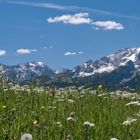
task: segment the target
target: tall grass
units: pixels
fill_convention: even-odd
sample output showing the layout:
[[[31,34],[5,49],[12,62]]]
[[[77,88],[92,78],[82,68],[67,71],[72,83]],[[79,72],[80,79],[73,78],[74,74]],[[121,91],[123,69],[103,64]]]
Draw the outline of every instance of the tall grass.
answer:
[[[130,105],[131,106],[126,106],[127,103],[137,99],[125,98],[120,95],[112,95],[108,93],[102,94],[100,95],[94,91],[90,90],[70,90],[72,89],[54,91],[49,89],[43,90],[20,91],[12,90],[8,89],[8,90],[1,89],[0,98],[0,140],[20,140],[21,135],[27,133],[32,134],[34,140],[64,140],[68,139],[79,140],[109,140],[112,138],[116,138],[120,140],[135,140],[140,138],[140,119],[138,113],[140,109],[140,106],[136,106]],[[138,119],[130,125],[123,125],[123,122],[129,117]],[[90,124],[95,124],[95,126],[93,125],[90,126]],[[87,120],[89,123],[88,125]]]

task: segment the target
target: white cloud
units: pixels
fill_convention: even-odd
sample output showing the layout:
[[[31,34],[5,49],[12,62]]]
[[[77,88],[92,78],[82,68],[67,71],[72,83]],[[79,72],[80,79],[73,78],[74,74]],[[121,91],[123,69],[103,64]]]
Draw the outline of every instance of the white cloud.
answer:
[[[67,52],[63,54],[66,56],[79,55],[77,54],[81,55],[85,52],[79,51],[81,52]]]
[[[53,18],[51,17],[46,20],[50,23],[57,23],[61,22],[65,24],[71,24],[76,25],[83,24],[87,24],[94,27],[92,28],[96,30],[102,29],[103,30],[123,30],[124,28],[124,26],[122,24],[115,21],[109,21],[111,20],[105,21],[97,21],[93,20],[90,18],[88,13],[79,13],[72,15],[68,14],[60,16],[57,16]]]
[[[120,23],[118,23],[114,21],[93,21],[90,17],[89,19],[89,14],[86,12],[91,12],[95,14],[98,14],[111,16],[116,17],[129,19],[140,20],[140,17],[125,15],[119,13],[115,13],[108,11],[106,11],[98,9],[84,7],[74,6],[61,5],[53,3],[44,3],[30,2],[11,0],[7,0],[6,3],[13,4],[15,4],[29,6],[43,8],[47,8],[60,10],[73,11],[85,11],[85,12],[72,15],[68,14],[60,16],[57,16],[53,18],[51,17],[46,20],[50,23],[56,23],[61,22],[65,24],[72,24],[76,25],[83,24],[92,24],[96,27],[92,27],[97,30],[101,29],[106,30],[120,30],[124,29],[124,26]]]
[[[30,49],[30,52],[37,52],[37,50],[35,49]]]
[[[43,47],[44,51],[45,50],[49,48],[46,46]]]
[[[4,50],[0,50],[0,56],[2,56],[6,55],[6,51]]]
[[[74,11],[82,11],[91,12],[95,14],[105,15],[108,16],[112,16],[116,17],[129,19],[140,20],[140,17],[135,16],[125,15],[120,13],[116,13],[108,11],[106,11],[98,9],[93,8],[81,7],[73,5],[69,6],[65,5],[61,5],[53,3],[41,3],[33,2],[29,2],[14,0],[4,0],[1,2],[5,2],[9,4],[13,4],[22,5],[34,7],[43,8],[54,9],[59,10]]]
[[[53,46],[49,45],[51,46],[44,46],[43,49],[45,50],[49,49],[53,49]]]
[[[124,26],[122,24],[115,21],[96,21],[92,23],[95,27],[96,30],[100,29],[107,30],[123,30],[124,28]]]
[[[78,53],[74,52],[68,52],[64,53],[65,56],[76,55]]]
[[[53,18],[51,17],[46,20],[50,23],[56,23],[61,22],[65,24],[72,24],[76,25],[83,24],[91,24],[92,22],[93,21],[89,18],[89,14],[87,13],[79,13],[72,15],[68,14],[60,16],[57,16]]]
[[[20,54],[27,54],[31,53],[29,49],[18,49],[16,52]]]
[[[72,7],[60,5],[52,3],[40,3],[32,2],[18,1],[14,0],[16,1],[12,0],[9,0],[5,2],[7,3],[21,5],[29,6],[43,8],[53,9],[62,10],[67,10],[72,8]]]
[[[16,52],[19,54],[30,54],[32,52],[36,52],[38,50],[34,49],[18,49]]]
[[[53,46],[49,46],[50,49],[53,49]]]
[[[77,53],[81,55],[85,53],[82,51],[81,51]]]

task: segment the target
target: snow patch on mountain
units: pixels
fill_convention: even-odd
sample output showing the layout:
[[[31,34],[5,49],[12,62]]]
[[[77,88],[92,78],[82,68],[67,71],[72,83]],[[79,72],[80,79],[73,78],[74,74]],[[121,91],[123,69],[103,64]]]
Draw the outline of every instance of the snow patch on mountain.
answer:
[[[85,77],[93,75],[95,73],[92,73],[80,72],[78,77]]]
[[[75,77],[84,77],[94,75],[96,73],[102,73],[106,72],[109,73],[113,71],[121,66],[125,66],[130,61],[132,61],[135,67],[135,68],[140,70],[140,48],[125,48],[127,49],[122,49],[115,52],[111,54],[101,58],[102,59],[97,60],[94,62],[91,60],[90,60],[83,64],[74,68],[73,70]]]
[[[7,78],[9,78],[15,81],[19,82],[31,80],[37,77],[43,76],[47,76],[51,77],[54,73],[53,70],[50,69],[47,65],[40,61],[35,61],[31,62],[20,64],[13,66],[6,66],[2,65],[3,69],[0,73],[1,73],[1,75]]]
[[[39,61],[38,62],[37,61],[38,65],[42,66],[43,68],[45,64],[43,62]]]
[[[113,71],[115,68],[114,69],[113,65],[110,65],[106,66],[102,66],[98,69],[94,71],[96,72],[93,73],[98,73],[109,72]]]

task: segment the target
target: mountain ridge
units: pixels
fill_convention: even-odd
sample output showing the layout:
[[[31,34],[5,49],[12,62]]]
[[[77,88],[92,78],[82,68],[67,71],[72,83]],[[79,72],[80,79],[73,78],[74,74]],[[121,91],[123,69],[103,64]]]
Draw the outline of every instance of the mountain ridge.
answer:
[[[114,52],[108,55],[104,56],[99,59],[94,61],[92,60],[91,59],[80,65],[75,66],[73,69],[64,69],[57,71],[55,71],[50,68],[44,63],[41,61],[34,61],[20,64],[11,66],[0,64],[1,68],[0,67],[1,74],[5,79],[8,78],[12,81],[18,83],[22,83],[26,81],[27,83],[33,81],[37,81],[41,84],[46,85],[52,85],[61,87],[62,86],[79,86],[84,85],[91,86],[95,86],[101,83],[109,87],[109,85],[112,87],[120,87],[125,86],[136,87],[131,80],[136,80],[136,78],[138,82],[133,82],[138,86],[139,81],[136,77],[140,72],[140,48],[125,48]],[[85,80],[87,78],[88,82]]]

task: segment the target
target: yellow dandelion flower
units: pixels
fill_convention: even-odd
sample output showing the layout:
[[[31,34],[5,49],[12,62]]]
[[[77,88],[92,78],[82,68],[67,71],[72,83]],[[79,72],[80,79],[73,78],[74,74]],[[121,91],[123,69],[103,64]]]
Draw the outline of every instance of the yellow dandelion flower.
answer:
[[[35,125],[39,122],[36,120],[34,120],[33,123]]]
[[[97,89],[99,93],[100,92],[103,92],[104,90],[104,89],[103,85],[100,84]]]

